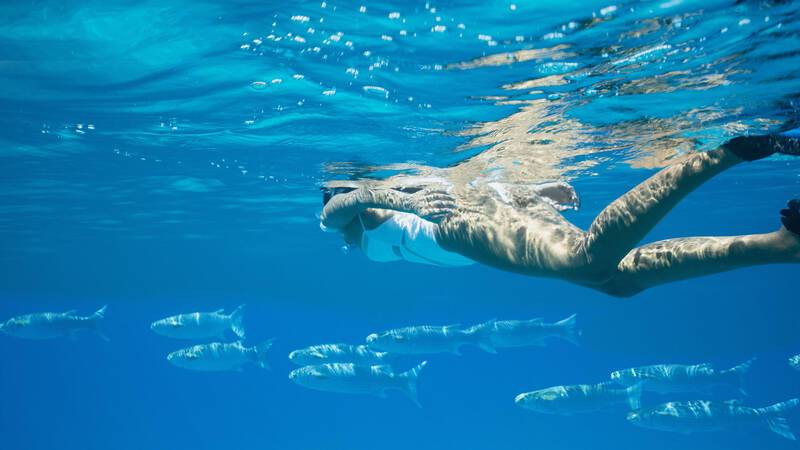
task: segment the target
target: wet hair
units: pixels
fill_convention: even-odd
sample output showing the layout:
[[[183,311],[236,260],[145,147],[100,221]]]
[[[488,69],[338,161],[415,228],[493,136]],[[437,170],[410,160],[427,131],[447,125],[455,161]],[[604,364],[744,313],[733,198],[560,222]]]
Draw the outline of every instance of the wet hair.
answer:
[[[344,187],[328,188],[325,187],[321,188],[322,192],[322,198],[323,206],[327,204],[330,200],[332,198],[336,195],[345,193],[350,192],[356,189],[351,187]]]

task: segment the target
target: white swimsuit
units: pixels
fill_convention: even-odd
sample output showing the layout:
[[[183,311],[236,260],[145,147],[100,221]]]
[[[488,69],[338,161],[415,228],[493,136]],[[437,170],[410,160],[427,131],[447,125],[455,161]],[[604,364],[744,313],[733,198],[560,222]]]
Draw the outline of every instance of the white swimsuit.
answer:
[[[474,261],[459,254],[447,251],[441,248],[435,237],[436,225],[413,214],[398,212],[394,212],[390,218],[374,229],[368,230],[362,226],[363,231],[360,248],[371,261],[385,262],[405,260],[411,262],[447,267],[457,267],[475,264]]]

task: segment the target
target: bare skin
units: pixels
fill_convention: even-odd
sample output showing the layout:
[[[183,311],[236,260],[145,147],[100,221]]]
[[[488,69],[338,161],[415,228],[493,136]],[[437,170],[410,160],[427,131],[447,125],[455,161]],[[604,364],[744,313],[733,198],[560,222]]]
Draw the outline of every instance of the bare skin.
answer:
[[[334,196],[324,209],[321,217],[323,225],[340,230],[348,242],[359,243],[361,230],[374,228],[390,217],[391,211],[408,212],[438,224],[436,239],[441,247],[493,267],[526,275],[560,278],[616,296],[631,296],[647,288],[674,281],[760,264],[800,263],[800,202],[794,201],[782,213],[784,226],[772,233],[725,237],[697,237],[670,239],[636,247],[651,229],[683,198],[712,177],[737,164],[766,157],[787,145],[797,147],[797,140],[760,136],[749,138],[737,138],[714,150],[695,154],[660,171],[613,202],[599,214],[586,232],[568,222],[543,196],[532,193],[524,200],[502,201],[492,189],[477,187],[456,197],[446,190],[430,188],[409,195],[395,190],[359,188],[349,193]],[[797,153],[795,148],[786,153]]]

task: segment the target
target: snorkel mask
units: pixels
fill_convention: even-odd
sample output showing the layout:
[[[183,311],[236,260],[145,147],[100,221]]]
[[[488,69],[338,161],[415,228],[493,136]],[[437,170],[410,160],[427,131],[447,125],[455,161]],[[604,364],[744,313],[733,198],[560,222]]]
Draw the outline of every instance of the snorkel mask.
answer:
[[[353,187],[333,187],[335,188],[321,187],[322,194],[322,198],[323,206],[327,205],[328,202],[335,196],[341,194],[351,192],[357,189]]]

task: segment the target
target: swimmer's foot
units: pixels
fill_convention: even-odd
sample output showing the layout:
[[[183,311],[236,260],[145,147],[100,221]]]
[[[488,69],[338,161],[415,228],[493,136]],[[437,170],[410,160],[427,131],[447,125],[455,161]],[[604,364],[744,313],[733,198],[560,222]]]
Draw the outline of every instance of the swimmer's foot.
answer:
[[[790,155],[800,156],[800,138],[791,132],[779,134],[750,136],[739,136],[728,141],[722,146],[724,147],[745,161],[755,161],[770,156],[775,153],[780,153]]]
[[[800,236],[800,199],[794,199],[789,201],[786,208],[780,211],[781,221],[785,228],[795,234]]]

